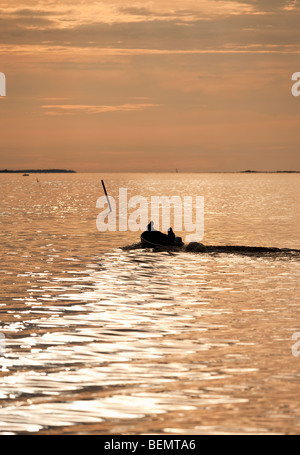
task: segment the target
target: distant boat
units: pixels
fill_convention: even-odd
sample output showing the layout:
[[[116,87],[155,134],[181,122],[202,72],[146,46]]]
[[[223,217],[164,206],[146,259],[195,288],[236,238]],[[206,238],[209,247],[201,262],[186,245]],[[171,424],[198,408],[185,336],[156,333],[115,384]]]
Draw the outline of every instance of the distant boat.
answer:
[[[27,173],[25,173],[21,176],[29,176],[29,174]]]

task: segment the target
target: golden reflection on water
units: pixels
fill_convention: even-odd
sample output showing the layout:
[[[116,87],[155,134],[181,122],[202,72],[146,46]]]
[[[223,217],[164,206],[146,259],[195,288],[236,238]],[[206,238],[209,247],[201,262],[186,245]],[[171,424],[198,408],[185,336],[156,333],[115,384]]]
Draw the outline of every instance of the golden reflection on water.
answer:
[[[299,433],[299,359],[292,356],[292,334],[298,330],[299,300],[299,255],[202,254],[184,251],[172,253],[138,249],[118,249],[137,240],[136,233],[99,234],[95,227],[97,212],[95,205],[99,192],[96,176],[78,175],[74,176],[47,176],[37,188],[29,179],[23,185],[13,176],[1,176],[4,198],[2,202],[1,260],[1,331],[6,336],[6,351],[1,358],[0,433],[38,432],[43,433],[161,433],[170,434]],[[248,200],[240,176],[231,177],[232,197],[225,200],[226,208],[240,218],[240,225],[221,222],[225,237],[231,238],[231,244],[263,246],[262,212],[272,202],[259,193],[264,185],[275,192],[277,183],[268,176],[265,183],[259,178]],[[217,227],[207,233],[207,244],[227,244],[214,237],[221,226],[216,221],[222,217],[216,208],[229,187],[228,176],[189,177],[188,184],[193,192],[213,190],[208,203],[207,225]],[[286,206],[288,200],[295,214],[294,193],[299,181],[284,181],[286,196],[276,194],[274,206],[279,206],[281,196],[283,222],[275,226],[271,246],[297,248],[297,238],[284,240],[284,228],[291,218]],[[146,182],[138,176],[130,176],[130,187],[137,191],[151,186],[173,193],[188,186],[184,175],[177,181],[157,176],[147,177]],[[252,229],[248,236],[249,214],[242,216],[246,208],[255,207],[254,201],[258,201],[255,224],[262,230],[255,244]],[[114,176],[112,187],[126,186],[127,175]],[[243,189],[243,208],[234,208],[234,200]],[[217,215],[210,215],[213,198]],[[264,243],[269,235],[268,221],[264,233]]]

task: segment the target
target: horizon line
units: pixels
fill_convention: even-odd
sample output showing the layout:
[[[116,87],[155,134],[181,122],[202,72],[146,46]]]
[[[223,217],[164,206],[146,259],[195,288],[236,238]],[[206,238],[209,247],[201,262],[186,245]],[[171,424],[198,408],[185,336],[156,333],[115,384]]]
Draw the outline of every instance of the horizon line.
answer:
[[[191,171],[185,170],[181,171],[173,170],[174,171],[166,170],[143,170],[121,171],[123,170],[114,171],[102,170],[96,171],[78,170],[80,171],[63,169],[48,168],[43,169],[17,169],[13,170],[9,169],[4,169],[0,170],[0,173],[4,174],[17,173],[56,173],[92,173],[96,174],[105,173],[121,173],[125,174],[138,173],[154,173],[177,174],[192,174],[190,173],[199,174],[197,173],[204,174],[216,173],[227,174],[233,174],[231,173],[240,174],[265,173],[281,174],[279,173],[300,173],[300,170],[277,170],[273,171],[269,170],[241,170],[237,171],[231,170],[227,171],[215,170]]]

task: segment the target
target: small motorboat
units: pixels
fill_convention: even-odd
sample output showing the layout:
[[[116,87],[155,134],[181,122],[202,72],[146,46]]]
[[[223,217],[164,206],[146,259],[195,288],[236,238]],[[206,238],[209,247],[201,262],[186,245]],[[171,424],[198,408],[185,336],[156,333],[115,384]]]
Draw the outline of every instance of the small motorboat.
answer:
[[[29,174],[28,173],[24,173],[23,176],[29,176]]]
[[[144,232],[141,235],[141,242],[143,247],[151,248],[160,247],[174,247],[183,246],[184,244],[182,241],[181,237],[175,237],[175,240],[171,239],[168,235],[164,234],[159,231],[153,231],[149,230]]]

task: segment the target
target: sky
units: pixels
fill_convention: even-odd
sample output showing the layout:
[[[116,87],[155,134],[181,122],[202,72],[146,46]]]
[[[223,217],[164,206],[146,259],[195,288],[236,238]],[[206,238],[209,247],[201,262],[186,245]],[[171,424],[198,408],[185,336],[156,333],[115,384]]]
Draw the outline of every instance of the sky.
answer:
[[[120,0],[80,1],[76,0],[44,1],[0,0],[0,71],[6,75],[7,97],[0,97],[0,169],[60,168],[86,172],[174,172],[177,167],[180,172],[226,172],[250,169],[261,170],[300,170],[300,98],[291,94],[293,72],[300,72],[300,0],[166,0],[142,1]]]

